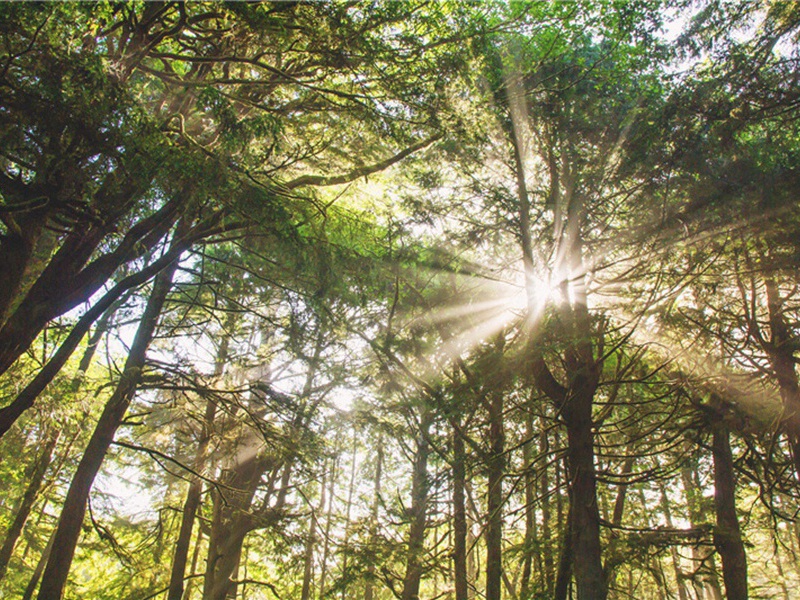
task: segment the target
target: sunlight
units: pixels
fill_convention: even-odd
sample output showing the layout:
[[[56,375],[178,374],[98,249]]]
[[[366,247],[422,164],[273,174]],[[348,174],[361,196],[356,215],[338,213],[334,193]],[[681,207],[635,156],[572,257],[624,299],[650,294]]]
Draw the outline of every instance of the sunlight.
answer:
[[[548,303],[561,301],[562,295],[556,278],[545,275],[537,275],[526,277],[521,262],[509,278],[469,275],[470,287],[461,291],[451,304],[436,309],[424,316],[425,321],[436,326],[444,337],[444,344],[437,350],[437,354],[449,361],[463,357],[475,348],[508,328],[518,326],[525,322],[528,329],[536,326]],[[437,369],[430,364],[427,368],[431,377],[436,377]]]

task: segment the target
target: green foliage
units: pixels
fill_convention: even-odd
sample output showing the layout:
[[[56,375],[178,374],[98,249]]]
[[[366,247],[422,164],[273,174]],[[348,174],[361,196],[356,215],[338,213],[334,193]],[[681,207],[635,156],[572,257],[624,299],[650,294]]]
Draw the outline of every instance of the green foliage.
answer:
[[[190,481],[201,485],[186,574],[196,598],[215,549],[239,557],[238,597],[299,597],[305,584],[311,598],[402,596],[410,565],[422,569],[421,597],[443,597],[453,590],[455,468],[464,467],[470,586],[484,593],[491,468],[501,463],[502,564],[510,594],[528,598],[552,598],[558,559],[568,542],[567,515],[574,492],[567,457],[575,442],[564,429],[575,388],[594,369],[599,377],[588,414],[606,571],[612,597],[664,598],[683,582],[709,592],[722,564],[710,556],[715,507],[710,430],[723,424],[731,430],[741,518],[757,589],[775,596],[779,567],[790,584],[797,578],[790,521],[797,513],[785,373],[778,375],[776,356],[795,366],[799,335],[798,282],[798,10],[792,3],[628,1],[411,2],[0,3],[0,343],[20,351],[0,379],[4,407],[36,376],[99,296],[160,260],[179,221],[191,232],[136,395],[95,485],[65,597],[142,598],[164,596]],[[44,551],[87,439],[117,381],[150,287],[148,275],[100,318],[99,346],[85,372],[86,341],[0,442],[0,534],[7,535],[48,434],[62,431],[0,588],[0,594],[21,593]],[[549,396],[534,371],[537,355],[566,392],[559,402]],[[689,17],[675,45],[663,41],[671,10]],[[520,260],[526,243],[532,247],[525,284]],[[238,526],[246,529],[241,545],[226,546]],[[493,414],[492,400],[501,396],[504,414]],[[783,567],[766,566],[770,548]]]

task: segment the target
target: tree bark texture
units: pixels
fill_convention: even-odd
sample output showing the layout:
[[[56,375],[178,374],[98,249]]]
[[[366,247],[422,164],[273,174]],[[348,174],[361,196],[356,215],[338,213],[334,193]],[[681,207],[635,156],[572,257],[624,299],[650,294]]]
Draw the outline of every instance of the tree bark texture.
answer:
[[[486,563],[486,600],[500,600],[502,595],[502,515],[503,498],[502,483],[505,472],[504,445],[505,440],[503,416],[504,407],[503,394],[500,390],[490,394],[489,405],[489,445],[487,493],[487,522],[485,535],[487,552]]]
[[[569,408],[564,414],[567,427],[568,443],[567,453],[569,479],[571,483],[570,505],[571,526],[571,544],[573,548],[573,565],[576,583],[578,600],[604,600],[607,594],[605,574],[602,565],[602,551],[600,543],[600,519],[597,501],[596,476],[594,461],[594,442],[592,417],[592,396],[584,391],[576,390],[569,402]]]
[[[33,405],[36,399],[59,372],[66,363],[94,322],[107,311],[111,309],[120,298],[130,290],[144,283],[176,260],[179,255],[189,246],[187,241],[177,240],[165,254],[143,269],[123,279],[102,296],[96,303],[83,314],[54,354],[31,381],[15,398],[11,403],[0,409],[0,437],[5,434],[22,414]],[[34,332],[37,336],[41,328]]]
[[[572,576],[573,564],[573,546],[571,542],[572,520],[572,506],[570,503],[567,514],[564,530],[562,537],[561,551],[559,559],[558,570],[556,577],[553,598],[556,600],[567,600]]]
[[[401,596],[401,600],[419,600],[419,591],[423,570],[423,559],[426,528],[429,484],[428,475],[428,461],[430,450],[428,439],[429,431],[433,418],[432,412],[426,406],[422,411],[413,468],[411,497],[411,506],[408,512],[410,523],[408,539],[406,562],[406,569]]]
[[[454,535],[453,548],[455,600],[468,600],[469,596],[467,560],[467,526],[465,485],[466,487],[466,457],[463,437],[459,426],[454,426],[452,435],[453,441],[453,531]]]
[[[43,575],[38,600],[60,600],[64,589],[81,528],[91,487],[104,459],[110,445],[140,382],[148,348],[151,342],[177,267],[176,259],[156,277],[122,374],[117,386],[105,406],[76,471],[66,497],[56,533],[52,553]]]
[[[217,408],[216,399],[211,398],[207,400],[194,463],[194,469],[197,474],[192,476],[182,511],[181,524],[173,555],[170,582],[167,600],[181,600],[184,590],[184,578],[196,513],[200,505],[203,483],[201,476],[206,469],[208,449],[211,439]],[[215,382],[222,376],[228,357],[230,342],[230,333],[236,313],[230,310],[227,317],[221,341],[217,350],[213,375]]]
[[[373,500],[370,518],[370,535],[372,544],[376,542],[381,493],[382,473],[384,457],[383,442],[383,436],[379,434],[377,445],[375,474],[373,482]],[[376,565],[374,560],[370,560],[367,570],[367,578],[365,583],[364,600],[373,600]],[[319,511],[323,510],[323,504],[321,504]]]
[[[714,543],[722,561],[723,577],[727,600],[746,600],[748,593],[746,555],[736,512],[734,466],[728,430],[724,423],[715,423],[713,427],[713,453],[715,484],[714,498],[716,513],[716,527],[714,533]]]

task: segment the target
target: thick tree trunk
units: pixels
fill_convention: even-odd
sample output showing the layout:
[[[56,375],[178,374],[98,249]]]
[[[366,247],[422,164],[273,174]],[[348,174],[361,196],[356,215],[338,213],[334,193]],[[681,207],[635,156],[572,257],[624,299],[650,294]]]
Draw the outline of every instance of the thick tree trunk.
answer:
[[[500,600],[502,595],[502,508],[503,502],[502,483],[505,472],[504,445],[505,439],[503,418],[504,405],[502,392],[493,392],[489,400],[489,445],[487,495],[487,522],[485,535],[487,552],[486,567],[486,600]]]
[[[783,406],[782,424],[789,441],[797,480],[800,481],[800,383],[795,366],[794,350],[790,342],[794,337],[787,324],[784,314],[784,304],[776,281],[771,277],[764,276],[764,280],[767,300],[770,330],[770,340],[762,343],[767,354],[778,384]]]
[[[28,484],[18,507],[13,521],[0,548],[0,581],[4,577],[16,543],[30,514],[32,508],[38,496],[46,472],[52,460],[52,456],[59,437],[60,431],[52,427],[46,434],[41,453],[34,463],[32,469],[25,474]]]
[[[94,322],[102,315],[109,315],[118,301],[133,288],[143,284],[174,261],[185,249],[187,244],[179,239],[168,252],[140,271],[123,279],[102,296],[94,305],[83,314],[54,354],[31,381],[20,391],[12,402],[0,409],[0,437],[5,434],[22,414],[33,405],[36,399],[59,372],[66,363]],[[82,364],[86,361],[81,361],[81,368],[85,369]],[[90,345],[87,352],[93,347]]]
[[[84,230],[75,230],[70,233],[22,300],[0,328],[0,374],[4,373],[29,347],[46,325],[53,319],[89,300],[107,281],[120,266],[154,248],[167,233],[175,222],[177,214],[176,210],[182,203],[184,199],[176,199],[168,202],[158,211],[144,218],[131,228],[116,249],[103,255],[87,265],[90,258],[108,232],[108,225],[92,225]],[[123,195],[133,196],[137,191],[125,191]]]
[[[108,449],[133,397],[140,380],[146,357],[146,353],[152,339],[177,266],[177,261],[173,261],[156,278],[118,385],[106,405],[75,473],[64,503],[54,542],[54,549],[44,572],[38,600],[60,600],[71,564],[81,528],[91,487],[104,459]],[[178,238],[183,230],[179,227]]]
[[[406,569],[401,596],[401,600],[419,600],[419,591],[423,570],[423,560],[426,526],[429,485],[427,468],[430,451],[428,439],[430,427],[432,423],[432,412],[426,406],[422,411],[413,468],[411,498],[411,506],[408,514],[410,521],[406,562]]]
[[[233,467],[223,479],[225,487],[224,499],[218,489],[213,491],[214,505],[203,591],[203,600],[224,600],[237,586],[234,575],[238,565],[245,537],[253,527],[253,521],[249,511],[256,488],[265,470],[266,465],[263,457],[257,454],[247,457]]]
[[[569,407],[564,413],[567,428],[568,442],[567,450],[569,479],[571,483],[570,506],[571,526],[571,543],[574,555],[573,562],[578,600],[604,600],[607,595],[606,579],[602,566],[602,558],[600,540],[600,517],[597,503],[596,476],[594,461],[594,442],[592,416],[592,394],[576,389],[569,401]]]
[[[728,429],[723,423],[715,423],[713,427],[713,453],[715,484],[716,527],[714,533],[714,544],[722,560],[723,576],[727,600],[746,600],[748,596],[746,556],[735,506],[735,482],[733,462]]]
[[[459,426],[457,422],[453,428],[452,438],[453,448],[453,531],[454,535],[453,548],[455,600],[468,600],[469,596],[467,560],[467,526],[465,489],[466,483],[466,459],[464,441]]]
[[[16,218],[10,215],[6,218],[13,219],[15,227],[7,227],[0,245],[0,262],[3,266],[0,276],[0,325],[4,324],[8,316],[13,310],[20,294],[24,292],[24,282],[47,219],[47,206],[38,209],[22,211]]]

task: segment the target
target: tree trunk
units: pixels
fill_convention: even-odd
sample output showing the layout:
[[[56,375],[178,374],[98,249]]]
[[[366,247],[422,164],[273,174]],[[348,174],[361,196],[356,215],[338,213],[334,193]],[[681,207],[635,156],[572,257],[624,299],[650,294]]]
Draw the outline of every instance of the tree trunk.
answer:
[[[0,409],[0,437],[5,434],[22,414],[33,405],[36,399],[59,372],[66,363],[94,322],[103,315],[104,320],[114,310],[119,300],[136,287],[146,282],[156,274],[175,261],[188,245],[182,240],[176,240],[168,252],[140,271],[123,279],[102,296],[96,303],[83,314],[54,354],[29,383],[17,395],[12,402]],[[93,353],[91,342],[84,356],[90,360]],[[104,327],[100,323],[97,330],[102,331]],[[84,363],[89,361],[81,361],[81,369],[84,369]]]
[[[680,556],[676,547],[673,544],[670,549],[671,560],[675,574],[676,582],[678,589],[679,600],[689,600],[688,590],[686,586],[685,577],[680,565]],[[672,514],[665,486],[663,481],[658,482],[661,495],[661,505],[667,526],[671,529],[673,528]]]
[[[3,266],[0,276],[0,325],[4,324],[7,318],[14,308],[20,295],[25,293],[24,282],[29,271],[37,247],[42,236],[47,219],[48,208],[44,206],[39,208],[23,211],[17,216],[12,218],[15,226],[6,228],[0,248],[0,262]]]
[[[570,506],[570,514],[572,523],[571,534],[571,543],[574,555],[573,562],[578,600],[603,600],[607,597],[606,579],[603,571],[600,540],[600,520],[597,502],[596,477],[594,462],[594,439],[592,429],[592,395],[575,389],[564,414],[567,427],[568,443],[567,451],[569,479],[571,483]]]
[[[170,581],[167,600],[181,600],[184,589],[184,580],[195,517],[200,504],[203,487],[203,480],[201,476],[206,470],[207,455],[217,408],[216,400],[209,398],[206,403],[204,417],[194,463],[194,469],[197,475],[192,475],[182,511],[181,525],[173,556]],[[234,323],[236,312],[231,309],[227,314],[222,336],[217,351],[214,368],[213,378],[216,382],[222,375],[228,358],[231,335],[230,332]]]
[[[152,339],[177,266],[176,259],[157,276],[143,314],[120,380],[103,411],[76,471],[65,500],[54,542],[54,549],[43,575],[38,600],[60,600],[80,533],[90,489],[105,457],[107,451],[134,395],[142,374],[148,348]],[[179,225],[176,238],[180,238],[184,228]]]
[[[224,600],[232,590],[236,590],[235,572],[238,565],[245,537],[254,525],[249,511],[256,488],[266,468],[265,458],[256,452],[251,456],[246,456],[222,477],[225,488],[224,497],[218,488],[213,491],[214,505],[203,591],[203,600]]]
[[[204,532],[202,527],[199,527],[197,537],[192,554],[192,559],[190,571],[190,576],[193,577],[186,582],[182,600],[188,600],[191,598],[196,580],[197,568],[202,540],[204,536]]]
[[[713,458],[714,462],[716,525],[714,536],[715,546],[721,558],[727,600],[746,600],[748,596],[746,555],[741,535],[735,504],[735,482],[732,455],[728,429],[724,423],[715,423],[713,427]]]
[[[553,549],[551,537],[551,521],[549,475],[549,444],[548,433],[542,417],[539,444],[539,451],[544,460],[543,464],[540,483],[542,514],[541,539],[544,568],[544,586],[547,597],[552,597],[554,592],[554,570]]]
[[[52,428],[47,432],[41,454],[35,461],[32,468],[25,474],[28,484],[18,507],[13,521],[0,548],[0,581],[4,577],[16,543],[30,514],[32,508],[38,496],[46,472],[52,460],[52,456],[60,434],[59,430]]]
[[[199,475],[194,475],[191,480],[183,506],[179,534],[175,544],[175,550],[173,556],[170,581],[167,600],[181,600],[184,589],[184,579],[195,516],[200,505],[203,486],[203,480]],[[206,455],[216,411],[216,404],[214,400],[208,399],[206,407],[202,431],[195,459],[194,469],[198,474],[204,471]]]
[[[422,560],[423,556],[426,527],[429,484],[427,467],[430,450],[428,439],[429,431],[433,418],[432,412],[428,407],[424,407],[422,411],[413,468],[411,498],[411,506],[408,514],[410,521],[410,526],[408,534],[408,546],[406,562],[406,569],[401,596],[401,600],[419,600],[419,591],[423,568]]]
[[[767,354],[778,384],[783,406],[782,425],[787,435],[791,450],[796,479],[800,482],[800,383],[795,366],[794,349],[790,343],[794,336],[785,319],[783,301],[776,281],[772,277],[764,276],[764,282],[766,291],[770,331],[770,340],[761,343]]]
[[[335,456],[332,463],[328,495],[328,509],[326,515],[326,522],[324,536],[323,553],[318,595],[322,598],[325,594],[326,588],[326,579],[328,571],[328,562],[330,549],[331,529],[332,529],[335,486],[337,475],[337,457]]]
[[[371,509],[370,522],[370,543],[374,544],[377,537],[377,533],[381,491],[381,485],[383,461],[383,436],[379,435],[377,442],[376,461],[375,475],[373,485],[373,503]],[[365,584],[364,600],[373,600],[374,593],[375,569],[375,560],[371,558],[367,570],[367,576]]]
[[[485,537],[487,550],[486,569],[486,600],[500,600],[502,595],[502,509],[503,501],[502,484],[505,471],[504,448],[504,428],[503,417],[504,405],[502,392],[496,391],[490,394],[489,405],[489,445],[487,495],[487,521]]]
[[[534,486],[535,478],[532,471],[533,467],[533,416],[528,408],[525,418],[525,431],[526,441],[523,447],[525,499],[525,525],[523,559],[520,587],[520,598],[527,599],[530,595],[530,581],[532,570],[533,546],[535,538],[535,520],[534,503],[535,499]]]
[[[50,321],[89,300],[108,280],[120,266],[140,256],[157,245],[168,232],[176,220],[177,210],[183,203],[183,198],[177,198],[167,202],[161,209],[142,219],[129,229],[117,248],[87,264],[102,240],[108,233],[109,224],[91,224],[85,229],[71,231],[21,301],[0,328],[0,374],[4,373],[26,350]],[[130,185],[131,189],[121,193],[131,198],[138,193],[139,184],[131,178]]]
[[[566,521],[562,538],[561,551],[558,567],[553,598],[556,600],[567,600],[572,576],[573,560],[573,546],[571,542],[572,520],[572,503],[568,509]]]
[[[467,525],[465,496],[466,474],[466,460],[464,442],[460,429],[460,425],[456,423],[453,428],[452,436],[453,450],[453,531],[454,535],[453,548],[455,600],[468,600],[469,595],[467,563]]]
[[[723,600],[715,565],[713,549],[695,543],[692,547],[693,570],[692,577],[692,584],[699,599],[708,598],[715,600]],[[684,464],[681,470],[682,481],[685,492],[690,524],[693,529],[697,528],[705,524],[708,518],[707,511],[702,501],[702,494],[699,488],[699,481],[697,475],[697,461],[696,456],[691,463]]]
[[[351,468],[346,507],[345,510],[345,518],[344,529],[345,539],[349,539],[353,499],[355,488],[355,482],[357,462],[357,452],[358,432],[354,426],[353,433],[351,460]],[[344,581],[348,582],[347,561],[349,550],[345,547],[344,549],[342,563],[342,572]],[[342,600],[346,600],[347,584],[342,584]]]
[[[52,550],[53,544],[55,537],[55,531],[53,531],[50,536],[48,542],[39,559],[29,582],[25,590],[21,600],[31,600],[33,597]]]
[[[301,600],[310,600],[312,591],[314,552],[316,542],[318,523],[318,516],[324,509],[326,500],[325,495],[327,470],[324,470],[320,484],[320,497],[319,504],[316,511],[312,514],[309,520],[309,526],[304,555],[304,561],[303,578],[301,592]]]
[[[773,543],[773,555],[779,578],[779,582],[784,600],[790,600],[790,596],[788,588],[786,584],[787,578],[783,566],[782,560],[780,556],[780,542],[777,527],[770,527],[770,532]]]

